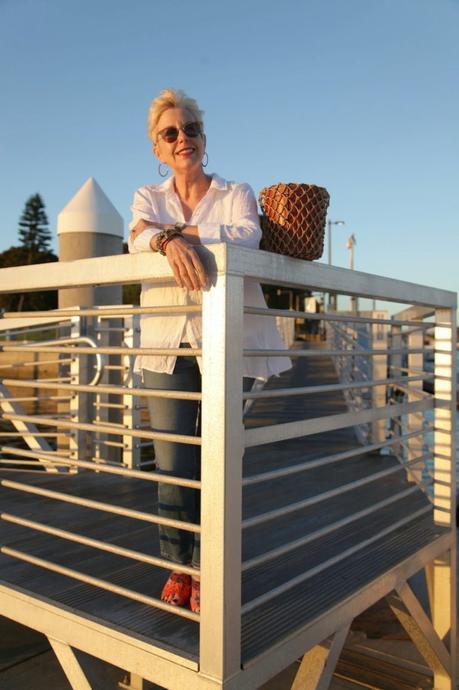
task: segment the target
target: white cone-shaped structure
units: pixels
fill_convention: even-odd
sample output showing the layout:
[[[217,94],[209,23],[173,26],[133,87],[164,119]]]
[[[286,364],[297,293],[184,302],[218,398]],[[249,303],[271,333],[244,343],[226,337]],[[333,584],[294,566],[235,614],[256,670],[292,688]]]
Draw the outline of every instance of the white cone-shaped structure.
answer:
[[[123,253],[123,244],[124,224],[121,216],[93,177],[90,177],[58,215],[57,230],[59,241],[59,260],[69,262],[82,259],[114,255]],[[59,306],[64,308],[77,305],[84,306],[111,304],[118,304],[122,303],[121,286],[106,286],[104,287],[87,287],[60,289],[59,294]]]
[[[57,226],[57,234],[76,232],[100,233],[123,237],[124,231],[123,219],[94,178],[90,177],[67,204],[58,215]]]

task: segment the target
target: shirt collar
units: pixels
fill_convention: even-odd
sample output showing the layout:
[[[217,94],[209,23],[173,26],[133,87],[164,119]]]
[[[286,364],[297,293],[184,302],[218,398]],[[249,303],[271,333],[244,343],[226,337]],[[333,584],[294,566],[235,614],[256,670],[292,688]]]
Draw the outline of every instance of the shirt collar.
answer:
[[[228,185],[227,181],[215,173],[211,174],[212,179],[210,189],[214,189],[216,190],[223,191],[228,189]],[[166,193],[174,192],[174,177],[172,176],[166,180],[158,186],[158,191]]]

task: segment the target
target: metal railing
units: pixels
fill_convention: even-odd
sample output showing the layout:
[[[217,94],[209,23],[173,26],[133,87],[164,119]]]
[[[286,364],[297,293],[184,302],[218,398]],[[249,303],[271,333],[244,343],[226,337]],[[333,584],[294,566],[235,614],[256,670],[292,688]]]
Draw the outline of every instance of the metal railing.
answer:
[[[200,251],[212,277],[212,287],[202,295],[203,342],[201,348],[173,350],[140,348],[138,317],[146,314],[199,311],[201,306],[113,307],[62,310],[55,313],[3,314],[4,324],[14,319],[15,333],[21,333],[20,320],[58,317],[60,324],[79,324],[80,338],[93,337],[90,347],[73,340],[19,343],[10,336],[1,342],[0,357],[35,353],[57,364],[65,362],[65,375],[53,379],[4,377],[1,385],[37,400],[38,392],[68,406],[67,414],[32,414],[3,408],[4,422],[36,426],[43,441],[50,435],[68,440],[59,446],[19,448],[5,443],[1,452],[22,465],[65,468],[73,472],[92,471],[96,483],[107,474],[154,484],[162,482],[191,488],[201,493],[201,524],[168,519],[158,514],[50,489],[3,475],[1,485],[8,490],[129,518],[153,525],[167,525],[201,535],[202,614],[174,606],[130,588],[4,544],[1,549],[4,554],[185,618],[200,623],[199,673],[201,678],[228,679],[241,673],[241,620],[329,568],[429,513],[436,524],[454,532],[455,502],[455,401],[456,302],[454,293],[231,246],[219,245]],[[336,380],[296,386],[277,385],[242,393],[243,357],[285,357],[285,350],[256,350],[243,348],[243,313],[286,319],[317,319],[327,324],[328,338],[324,348],[294,347],[288,352],[294,362],[333,361]],[[73,262],[71,272],[63,264],[47,265],[46,274],[34,266],[0,270],[0,290],[7,293],[13,284],[30,291],[82,285],[173,281],[170,270],[162,257],[143,254]],[[341,550],[242,603],[242,577],[345,527],[370,519],[377,511],[403,501],[419,488],[429,497],[426,505],[407,515],[397,517],[381,531]],[[268,542],[261,552],[242,558],[242,542],[247,531],[302,513],[314,506],[325,512],[331,501],[397,474],[414,478],[415,483],[345,516],[272,547]],[[243,284],[246,279],[290,287],[371,298],[409,306],[391,319],[386,312],[312,314],[307,312],[243,306]],[[243,516],[243,491],[327,467],[333,468],[370,453],[389,454],[399,461],[313,495],[304,495],[287,504],[280,491],[267,510]],[[137,354],[197,355],[203,360],[202,393],[144,390],[133,373],[132,362]],[[243,467],[244,451],[303,439],[340,430],[358,431],[355,446],[329,453],[326,444],[319,456],[289,463],[288,455],[279,453],[278,462],[269,470],[248,472]],[[201,447],[201,479],[185,479],[142,470],[134,453],[158,438]],[[146,396],[200,400],[202,408],[201,436],[173,435],[151,430],[142,408]],[[275,417],[268,423],[243,425],[242,401],[277,403],[331,393],[342,397],[343,407],[337,412],[282,420]],[[5,511],[1,519],[37,532],[169,570],[167,560],[72,531],[48,522]],[[94,353],[107,358],[100,383],[91,382]],[[434,373],[424,371],[423,358],[427,349],[435,354]],[[175,570],[192,573],[190,566],[173,565]],[[434,382],[431,392],[422,389],[426,381]],[[431,339],[428,347],[424,339],[427,332]],[[14,393],[17,405],[22,397]]]

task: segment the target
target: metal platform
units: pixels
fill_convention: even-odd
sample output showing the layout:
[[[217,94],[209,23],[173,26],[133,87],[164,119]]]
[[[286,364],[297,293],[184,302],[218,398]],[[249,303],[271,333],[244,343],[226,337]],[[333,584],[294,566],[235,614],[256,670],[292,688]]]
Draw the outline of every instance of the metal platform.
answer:
[[[384,597],[432,670],[436,690],[452,690],[456,679],[455,465],[456,295],[439,289],[244,248],[232,243],[199,248],[213,285],[202,293],[202,304],[60,310],[58,316],[79,324],[79,333],[92,328],[93,316],[109,332],[117,319],[126,317],[123,345],[112,345],[94,326],[92,343],[22,340],[24,325],[50,313],[6,313],[2,351],[7,355],[44,354],[68,368],[62,373],[3,379],[3,437],[24,440],[30,450],[2,446],[0,548],[0,614],[45,633],[75,690],[90,690],[75,649],[124,668],[133,675],[175,690],[254,690],[303,656],[293,687],[326,690],[354,618]],[[138,347],[138,316],[165,312],[202,315],[202,345],[186,352],[202,358],[202,392],[149,391],[147,395],[201,400],[202,418],[200,437],[164,433],[133,416],[146,392],[135,383],[131,364],[136,354],[183,355],[183,350]],[[136,283],[173,284],[172,271],[162,257],[142,254],[46,265],[1,269],[1,293]],[[319,322],[328,343],[321,349],[289,351],[295,366],[260,392],[242,392],[243,358],[285,358],[285,349],[268,350],[244,337],[244,318],[267,319],[281,319],[287,336],[296,320]],[[201,613],[178,609],[158,599],[170,563],[158,557],[158,523],[201,534]],[[346,295],[392,303],[391,311],[310,313],[303,309],[268,309],[262,304],[243,304],[245,279],[298,291]],[[160,439],[201,446],[201,480],[147,473],[139,463],[150,460],[137,451]],[[201,525],[156,516],[156,482],[173,483],[201,491]],[[407,581],[425,567],[430,607],[422,607]],[[88,362],[95,355],[105,358],[106,384],[87,379]],[[20,409],[25,400],[36,402],[53,389],[53,409],[47,414]],[[434,352],[434,372],[425,372],[422,360],[427,350]],[[39,446],[38,439],[57,438],[59,451]],[[244,400],[253,403],[244,429],[241,413]],[[433,395],[422,390],[425,379],[433,380]],[[20,337],[10,342],[9,319]]]
[[[337,496],[328,500],[326,511],[313,505],[244,531],[243,563],[296,539],[302,539],[354,514],[357,505],[361,511],[404,491],[408,493],[373,513],[370,519],[355,520],[261,566],[250,569],[243,575],[242,604],[246,604],[310,570],[310,577],[250,611],[242,618],[242,659],[245,664],[321,616],[331,608],[355,595],[369,584],[427,547],[435,550],[435,543],[447,532],[434,525],[427,497],[409,483],[403,470],[379,479],[381,471],[401,467],[395,458],[375,452],[334,463],[333,468],[319,467],[244,489],[243,520],[249,520],[264,512],[336,490]],[[2,554],[0,560],[2,583],[94,619],[195,662],[199,661],[199,629],[196,623],[141,604]],[[158,596],[165,577],[164,570],[41,533],[0,521],[0,536],[2,544],[150,596]],[[159,556],[158,529],[127,518],[71,505],[1,487],[2,512],[38,521],[149,554]],[[156,512],[156,489],[141,481],[82,471],[72,476],[2,471],[1,478],[152,513]],[[358,447],[358,440],[350,428],[248,449],[244,458],[245,477],[278,467],[284,456],[290,465]],[[347,408],[339,392],[292,398],[280,407],[271,400],[255,402],[247,422],[248,427],[340,413]],[[326,356],[310,361],[303,359],[289,372],[273,382],[271,386],[312,385],[336,380],[332,364]],[[343,493],[343,487],[364,478],[365,483]],[[345,551],[349,555],[335,563]]]

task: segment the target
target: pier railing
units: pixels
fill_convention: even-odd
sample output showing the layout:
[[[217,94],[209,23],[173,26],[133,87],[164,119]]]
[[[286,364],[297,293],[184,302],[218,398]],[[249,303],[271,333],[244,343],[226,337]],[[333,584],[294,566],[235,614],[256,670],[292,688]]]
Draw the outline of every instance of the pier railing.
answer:
[[[435,667],[437,687],[450,687],[454,676],[454,645],[439,651],[437,642],[455,634],[454,566],[455,516],[456,297],[450,292],[229,245],[199,249],[212,277],[212,287],[202,294],[203,341],[200,349],[150,350],[138,346],[138,317],[166,311],[199,312],[202,306],[74,308],[50,313],[4,313],[5,332],[0,357],[44,356],[61,368],[55,381],[33,376],[3,377],[4,398],[12,389],[15,408],[3,405],[3,441],[25,424],[25,433],[49,444],[25,448],[3,443],[3,458],[18,460],[24,476],[2,474],[1,485],[6,492],[87,508],[151,525],[168,525],[201,535],[201,615],[161,602],[159,594],[136,590],[136,581],[120,584],[59,559],[33,554],[4,538],[1,551],[5,556],[107,591],[199,625],[197,661],[152,643],[151,652],[164,663],[130,668],[165,687],[254,688],[330,634],[343,645],[352,617],[429,563],[434,632],[427,634],[441,663]],[[313,383],[295,379],[242,393],[243,357],[285,356],[285,351],[243,349],[243,313],[287,319],[316,318],[327,324],[328,339],[324,347],[306,348],[295,343],[288,354],[299,368],[302,361],[314,374],[316,362],[333,362],[337,376]],[[172,284],[172,273],[163,257],[143,254],[52,264],[0,270],[1,292],[45,290],[75,286],[137,283]],[[195,524],[166,518],[155,512],[57,490],[27,480],[34,462],[37,470],[57,468],[71,476],[92,471],[95,484],[110,475],[155,486],[160,482],[187,487],[201,493],[201,521]],[[390,318],[386,312],[310,314],[306,312],[243,307],[243,284],[248,278],[264,283],[379,300],[403,306],[403,311]],[[202,393],[144,390],[132,373],[132,359],[139,354],[197,355],[203,362]],[[65,540],[167,571],[171,564],[158,555],[81,534],[48,519],[44,509],[40,519],[27,517],[19,509],[1,513],[3,521],[58,540]],[[147,396],[200,400],[202,415],[200,436],[170,435],[151,429],[141,405]],[[134,454],[157,439],[196,445],[201,451],[201,478],[187,479],[151,472],[152,457],[142,470]],[[23,342],[12,338],[29,319],[58,319],[54,337]],[[331,574],[341,568],[358,568],[357,558],[371,559],[366,580],[336,588]],[[20,389],[39,401],[37,390],[56,399],[55,411],[21,411]],[[321,580],[335,593],[319,606],[306,595]],[[320,401],[322,395],[333,395],[334,404],[317,414],[307,400]],[[244,400],[252,400],[254,413],[245,424],[241,412]],[[433,352],[434,372],[424,371],[425,351]],[[116,664],[116,652],[98,646],[101,657]],[[319,440],[322,450],[311,456],[307,449]],[[358,433],[354,443],[341,437],[347,431]],[[0,614],[8,596],[7,588],[0,593]],[[174,566],[174,570],[197,574],[190,566]],[[328,522],[317,523],[314,514],[330,515]],[[338,447],[326,446],[336,431]],[[317,471],[317,483],[306,480]],[[264,454],[272,459],[263,469]],[[71,630],[65,643],[73,645]],[[391,546],[375,552],[380,543]],[[93,653],[89,640],[84,650]]]

